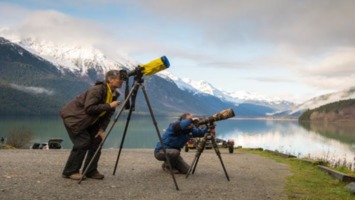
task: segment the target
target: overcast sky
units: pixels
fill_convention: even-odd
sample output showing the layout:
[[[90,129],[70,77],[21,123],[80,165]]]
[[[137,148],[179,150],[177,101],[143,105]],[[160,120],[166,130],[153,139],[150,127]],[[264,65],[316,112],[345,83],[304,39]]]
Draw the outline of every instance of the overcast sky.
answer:
[[[109,54],[120,52],[126,54],[141,63],[145,63],[163,55],[167,56],[171,64],[169,72],[179,77],[208,81],[216,87],[229,91],[245,90],[271,97],[278,97],[299,103],[315,96],[345,89],[355,85],[355,1],[347,0],[218,0],[87,0],[0,0],[0,34],[8,30],[15,31],[25,37],[30,36],[53,40],[64,43],[76,43],[93,45],[102,49]]]

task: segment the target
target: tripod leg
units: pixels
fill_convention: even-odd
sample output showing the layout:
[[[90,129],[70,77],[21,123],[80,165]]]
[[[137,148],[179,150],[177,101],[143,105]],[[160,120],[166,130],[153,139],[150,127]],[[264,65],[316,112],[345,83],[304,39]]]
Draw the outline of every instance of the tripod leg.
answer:
[[[220,161],[226,177],[229,182],[230,180],[228,174],[225,168],[224,164],[222,160],[221,154],[215,140],[215,137],[211,137],[213,138],[211,139],[213,147],[216,153],[219,158]]]
[[[102,147],[106,140],[110,134],[113,128],[117,121],[124,109],[126,104],[127,104],[131,95],[132,95],[133,89],[132,89],[129,94],[127,98],[125,100],[122,106],[118,112],[117,113],[114,119],[112,124],[106,134],[106,135],[99,145],[99,146],[95,152],[92,158],[85,169],[84,170],[82,174],[82,176],[78,183],[79,185],[83,179],[84,176],[86,175],[87,171],[91,165],[93,161],[97,155],[99,151]]]
[[[123,146],[125,138],[129,124],[133,108],[131,105],[128,116],[127,117],[126,124],[124,130],[124,131],[121,141],[120,145],[119,150],[116,161],[113,173],[114,176],[116,172],[116,171],[120,156]]]
[[[204,137],[202,141],[201,146],[197,149],[198,151],[196,154],[197,159],[194,165],[192,172],[192,174],[194,174],[197,166],[197,164],[200,159],[200,157],[204,149],[205,149],[207,139],[206,141],[206,137]]]
[[[195,170],[196,170],[197,164],[202,153],[205,147],[206,141],[205,136],[202,141],[198,144],[197,149],[195,156],[195,157],[186,176],[187,179],[190,173],[194,174]]]
[[[196,155],[186,175],[186,178],[188,178],[188,177],[191,173],[192,169],[193,169],[198,158]]]
[[[172,175],[173,180],[176,187],[176,190],[179,190],[179,188],[176,181],[174,174],[172,170],[172,167],[168,156],[167,155],[164,143],[163,142],[160,132],[158,127],[157,122],[154,115],[152,108],[150,104],[149,99],[144,86],[145,85],[141,84],[143,93],[147,104],[149,109],[152,120],[154,125],[160,142],[164,153],[165,154],[165,158],[168,163],[171,175]]]

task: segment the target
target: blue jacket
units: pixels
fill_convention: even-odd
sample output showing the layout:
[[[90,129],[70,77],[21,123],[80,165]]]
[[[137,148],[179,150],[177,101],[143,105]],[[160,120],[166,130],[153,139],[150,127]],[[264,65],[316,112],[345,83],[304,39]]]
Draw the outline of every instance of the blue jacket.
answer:
[[[207,131],[207,127],[203,128],[204,129],[199,129],[194,126],[190,129],[189,126],[192,122],[191,118],[186,120],[178,121],[171,123],[163,135],[162,138],[165,148],[170,149],[168,148],[176,149],[180,150],[188,141],[191,138],[190,133],[192,133],[192,137],[203,137],[204,135]],[[156,153],[161,149],[161,145],[160,142],[158,142],[154,151],[154,153]]]

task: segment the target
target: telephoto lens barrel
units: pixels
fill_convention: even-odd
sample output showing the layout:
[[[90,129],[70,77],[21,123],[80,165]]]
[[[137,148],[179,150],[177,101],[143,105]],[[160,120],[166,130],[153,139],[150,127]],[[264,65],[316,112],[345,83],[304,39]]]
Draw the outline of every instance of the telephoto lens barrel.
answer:
[[[198,126],[199,125],[210,123],[217,121],[224,120],[235,116],[234,111],[231,109],[225,109],[227,110],[223,110],[218,113],[215,114],[209,117],[203,119],[198,122]]]

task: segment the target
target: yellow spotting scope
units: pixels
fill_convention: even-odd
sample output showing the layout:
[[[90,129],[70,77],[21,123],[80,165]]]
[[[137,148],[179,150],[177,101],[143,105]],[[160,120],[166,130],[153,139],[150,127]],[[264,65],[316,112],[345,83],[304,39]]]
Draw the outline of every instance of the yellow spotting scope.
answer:
[[[152,75],[169,67],[170,65],[169,61],[166,56],[162,56],[162,57],[156,59],[148,63],[140,65],[137,67],[132,71],[128,73],[128,76],[137,75],[147,76]]]

